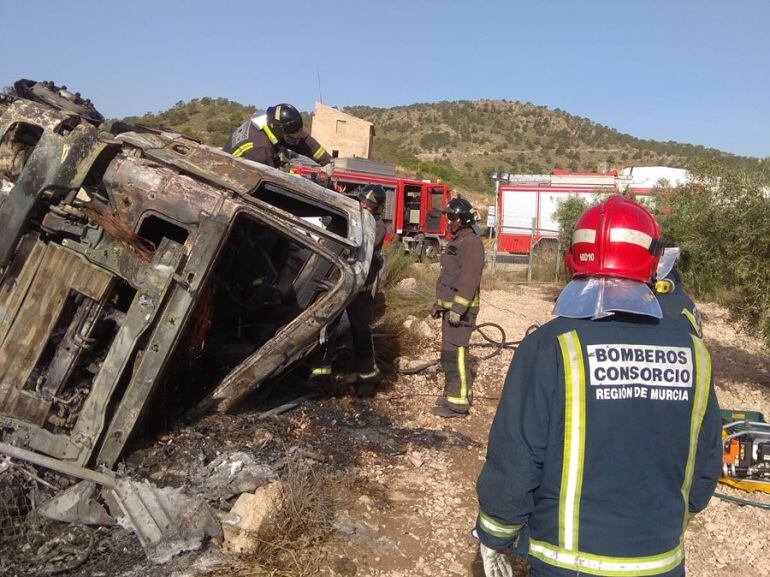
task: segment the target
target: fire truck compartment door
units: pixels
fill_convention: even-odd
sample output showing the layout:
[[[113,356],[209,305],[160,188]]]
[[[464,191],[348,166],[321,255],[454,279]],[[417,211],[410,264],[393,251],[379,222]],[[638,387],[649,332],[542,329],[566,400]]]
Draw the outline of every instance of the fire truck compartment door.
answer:
[[[536,217],[537,211],[537,193],[533,190],[529,191],[515,190],[503,190],[502,207],[502,228],[501,232],[505,234],[520,234],[529,233],[532,225],[532,219]]]
[[[540,217],[538,226],[546,236],[550,232],[556,233],[559,229],[559,225],[554,219],[554,214],[558,205],[558,200],[568,198],[567,194],[563,193],[544,191],[540,191]]]
[[[432,233],[438,233],[442,232],[441,222],[444,196],[444,192],[442,187],[426,188],[425,203],[425,232]]]

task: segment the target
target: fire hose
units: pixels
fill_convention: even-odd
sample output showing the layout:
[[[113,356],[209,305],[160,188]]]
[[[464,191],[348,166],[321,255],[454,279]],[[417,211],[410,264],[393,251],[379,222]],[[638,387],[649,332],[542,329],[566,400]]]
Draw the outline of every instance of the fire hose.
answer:
[[[478,332],[486,342],[478,344],[472,344],[471,347],[493,347],[492,351],[475,359],[481,361],[490,359],[502,352],[504,350],[515,350],[522,340],[507,341],[505,330],[498,323],[486,322],[477,325],[473,328],[473,332]],[[440,363],[440,357],[413,367],[405,368],[396,368],[395,372],[404,375],[411,375],[416,374]],[[496,339],[486,333],[482,329],[486,327],[492,327],[500,333],[500,338]],[[535,324],[529,326],[525,333],[525,337],[541,325]]]

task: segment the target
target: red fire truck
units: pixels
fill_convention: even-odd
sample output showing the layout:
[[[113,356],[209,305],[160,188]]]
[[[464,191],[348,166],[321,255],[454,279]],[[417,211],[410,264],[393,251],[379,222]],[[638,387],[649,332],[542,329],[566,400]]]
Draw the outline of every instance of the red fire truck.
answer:
[[[330,175],[321,167],[300,164],[292,165],[289,172],[311,179],[319,184],[353,197],[363,185],[380,184],[386,189],[387,198],[383,216],[389,231],[386,244],[394,237],[399,237],[407,252],[414,252],[422,258],[431,259],[438,255],[448,239],[445,215],[441,211],[451,199],[451,187],[439,182],[406,179],[396,177],[393,167],[375,162],[357,158],[353,159],[336,159]]]
[[[497,251],[518,254],[528,253],[531,245],[547,240],[555,242],[558,237],[559,227],[554,218],[558,200],[573,196],[582,196],[591,203],[596,193],[613,193],[619,190],[619,178],[616,171],[605,173],[573,173],[562,170],[554,170],[551,174],[537,175],[511,175],[506,183],[497,181]]]
[[[558,201],[569,196],[580,196],[593,203],[596,195],[612,194],[621,192],[651,206],[656,202],[653,190],[662,180],[675,187],[690,181],[692,175],[685,169],[658,166],[624,168],[619,172],[614,170],[604,173],[582,172],[571,172],[555,169],[550,174],[536,175],[510,175],[505,182],[497,181],[497,251],[517,254],[527,254],[532,244],[537,244],[545,240],[555,242],[558,237],[558,223],[553,219]]]

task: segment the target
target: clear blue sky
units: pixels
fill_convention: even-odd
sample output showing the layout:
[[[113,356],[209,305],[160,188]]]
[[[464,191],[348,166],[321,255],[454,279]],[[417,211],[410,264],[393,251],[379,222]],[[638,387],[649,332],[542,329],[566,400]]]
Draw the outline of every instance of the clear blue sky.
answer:
[[[703,144],[739,154],[770,157],[770,0],[575,0],[467,2],[411,0],[283,2],[246,1],[86,0],[69,1],[0,0],[0,87],[22,77],[57,81],[90,97],[105,116],[116,117],[166,109],[177,101],[204,96],[221,96],[262,107],[285,100],[309,111],[318,96],[316,66],[320,67],[324,103],[338,106],[357,104],[380,106],[462,99],[503,98],[556,107],[640,137]]]

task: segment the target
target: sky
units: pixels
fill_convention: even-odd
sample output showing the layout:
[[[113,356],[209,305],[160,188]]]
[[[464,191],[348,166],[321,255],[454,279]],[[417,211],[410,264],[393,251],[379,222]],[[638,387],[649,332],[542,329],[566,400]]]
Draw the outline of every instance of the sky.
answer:
[[[0,88],[20,78],[55,81],[90,98],[105,116],[114,118],[165,110],[178,101],[204,96],[222,97],[263,108],[285,100],[309,111],[320,94],[324,103],[340,107],[351,105],[389,106],[446,100],[494,98],[531,102],[579,115],[638,137],[700,144],[739,154],[770,157],[770,0],[586,0],[496,1],[410,0],[283,2],[227,0],[99,0],[0,0]]]

